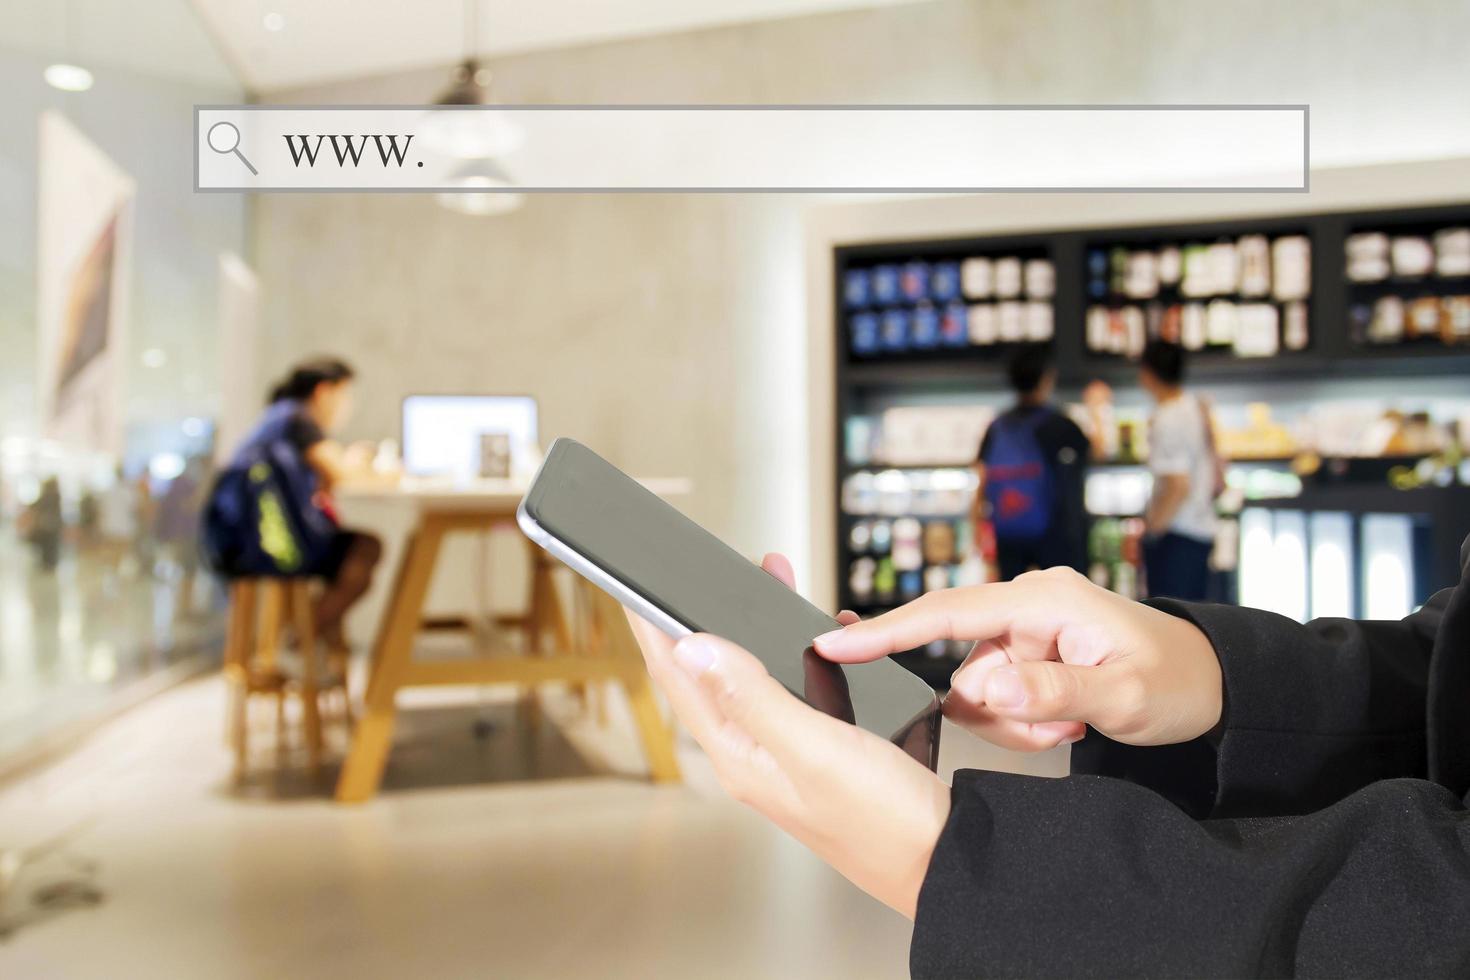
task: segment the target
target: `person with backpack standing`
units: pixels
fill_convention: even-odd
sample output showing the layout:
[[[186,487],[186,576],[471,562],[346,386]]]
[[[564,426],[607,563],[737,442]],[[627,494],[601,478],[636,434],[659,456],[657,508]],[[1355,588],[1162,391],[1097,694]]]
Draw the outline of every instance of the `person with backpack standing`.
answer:
[[[1009,379],[1018,403],[993,421],[983,437],[976,463],[979,484],[970,516],[975,527],[988,518],[994,531],[999,579],[1008,582],[1029,569],[1065,566],[1086,573],[1088,524],[1084,502],[1084,484],[1088,456],[1101,456],[1101,429],[1096,426],[1091,440],[1073,420],[1050,404],[1057,377],[1047,348],[1038,345],[1021,348],[1008,367]]]
[[[1145,515],[1144,564],[1149,596],[1201,602],[1209,597],[1209,560],[1216,529],[1215,499],[1223,488],[1223,475],[1207,408],[1199,398],[1184,392],[1185,355],[1181,345],[1154,339],[1142,351],[1139,373],[1140,383],[1157,404],[1149,424],[1149,467],[1153,477],[1153,489]]]

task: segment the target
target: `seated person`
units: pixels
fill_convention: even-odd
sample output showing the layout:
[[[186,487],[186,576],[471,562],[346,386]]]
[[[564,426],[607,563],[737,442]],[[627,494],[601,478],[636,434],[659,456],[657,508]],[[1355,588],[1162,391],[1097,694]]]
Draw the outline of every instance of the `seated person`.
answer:
[[[217,502],[231,474],[238,479],[262,459],[270,462],[281,508],[289,509],[283,528],[278,521],[274,530],[245,528],[250,546],[231,548],[217,564],[225,575],[289,574],[319,576],[327,582],[315,608],[315,630],[332,648],[345,648],[341,622],[349,608],[367,591],[382,551],[381,541],[369,532],[340,527],[331,497],[331,489],[345,482],[375,481],[370,452],[358,447],[345,448],[328,435],[344,425],[351,413],[354,373],[347,363],[326,357],[299,364],[273,390],[261,421],[242,444],[221,482],[216,485],[205,521],[207,537],[236,538],[242,530],[230,524],[245,523],[233,515],[251,508],[232,508]]]
[[[1097,755],[1097,773],[1049,779],[976,771],[957,771],[952,789],[890,742],[805,706],[770,677],[755,657],[727,641],[700,633],[675,642],[636,617],[633,623],[652,675],[711,760],[725,788],[796,837],[861,888],[915,921],[910,960],[914,976],[1470,976],[1470,638],[1470,547],[1462,549],[1462,580],[1401,622],[1316,621],[1306,625],[1260,610],[1160,599],[1143,605],[1103,590],[1068,568],[1030,572],[1010,582],[936,592],[866,623],[842,613],[843,628],[816,639],[817,651],[834,662],[863,662],[945,638],[977,641],[944,702],[947,716],[987,740],[1016,749],[1039,751],[1099,734],[1133,747],[1200,743],[1214,764],[1205,790],[1190,772],[1171,785],[1144,786],[1109,775],[1107,753]],[[790,584],[790,564],[769,555],[765,569]]]

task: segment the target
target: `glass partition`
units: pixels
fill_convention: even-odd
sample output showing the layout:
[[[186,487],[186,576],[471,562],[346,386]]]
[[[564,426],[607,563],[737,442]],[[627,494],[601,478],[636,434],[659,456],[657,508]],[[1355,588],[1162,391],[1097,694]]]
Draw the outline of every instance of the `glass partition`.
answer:
[[[218,589],[200,568],[195,538],[199,503],[210,477],[220,386],[221,257],[244,251],[244,199],[192,193],[191,112],[194,103],[243,101],[244,93],[184,0],[143,0],[128,4],[9,0],[0,12],[0,130],[0,324],[0,554],[0,767],[106,710],[142,682],[155,686],[216,650],[222,615]]]

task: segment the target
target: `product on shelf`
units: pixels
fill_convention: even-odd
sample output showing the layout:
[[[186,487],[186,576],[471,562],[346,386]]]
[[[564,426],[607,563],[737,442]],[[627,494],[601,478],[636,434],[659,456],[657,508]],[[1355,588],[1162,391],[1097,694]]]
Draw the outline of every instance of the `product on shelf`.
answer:
[[[964,296],[971,299],[988,299],[992,297],[994,286],[993,265],[990,259],[985,257],[972,257],[964,261],[961,266],[961,283]]]
[[[881,348],[880,321],[878,314],[872,312],[864,311],[853,314],[849,319],[849,345],[854,354],[866,356],[878,353]]]
[[[1187,303],[1180,308],[1180,342],[1187,350],[1196,351],[1201,349],[1206,345],[1207,339],[1206,318],[1205,307],[1198,303]]]
[[[1240,261],[1240,254],[1236,244],[1228,242],[1216,242],[1208,247],[1205,254],[1205,267],[1208,271],[1209,288],[1202,295],[1217,295],[1238,292]]]
[[[1023,280],[1021,259],[1013,257],[998,258],[994,263],[994,285],[995,295],[1001,299],[1009,299],[1021,296]]]
[[[1270,245],[1265,235],[1249,235],[1241,238],[1238,243],[1240,268],[1239,292],[1242,297],[1265,297],[1269,293],[1271,277],[1270,272]]]
[[[899,286],[902,297],[910,301],[918,301],[927,298],[929,285],[929,267],[927,263],[919,260],[915,260],[904,264],[901,268],[899,278]]]
[[[897,587],[897,575],[891,558],[885,557],[877,561],[873,578],[872,594],[877,602],[890,605],[894,600]]]
[[[1206,340],[1210,346],[1224,346],[1234,344],[1239,332],[1239,311],[1235,303],[1222,299],[1217,299],[1210,302],[1205,310]]]
[[[1371,304],[1356,303],[1349,307],[1349,334],[1359,344],[1388,345],[1411,341],[1431,340],[1446,345],[1470,343],[1470,295],[1424,296],[1409,300],[1392,295],[1379,298]]]
[[[959,298],[961,289],[960,270],[958,263],[951,261],[937,263],[932,266],[929,293],[936,302],[948,302]]]
[[[982,436],[995,414],[994,409],[984,406],[927,405],[923,406],[895,406],[883,411],[880,424],[880,460],[891,465],[948,464],[966,466],[973,463]]]
[[[1158,293],[1160,284],[1157,271],[1155,254],[1146,250],[1127,253],[1124,261],[1123,294],[1132,299],[1147,299],[1155,297]]]
[[[1427,275],[1432,271],[1434,264],[1434,251],[1428,238],[1420,236],[1396,236],[1392,239],[1390,253],[1393,276],[1404,278],[1419,278]]]
[[[1441,329],[1442,339],[1445,343],[1470,343],[1470,295],[1445,297],[1443,302],[1442,325]]]
[[[880,326],[880,345],[883,350],[891,352],[900,352],[908,349],[911,314],[905,309],[895,308],[883,311]]]
[[[1455,277],[1470,276],[1470,228],[1459,227],[1442,229],[1434,234],[1435,274],[1441,277]]]
[[[860,557],[852,563],[849,570],[848,583],[849,592],[854,602],[860,605],[865,605],[871,601],[874,593],[874,581],[876,569],[876,561],[870,557]]]
[[[1275,239],[1272,244],[1272,297],[1281,302],[1306,299],[1310,294],[1311,278],[1310,243],[1305,235],[1294,235]]]
[[[1354,282],[1379,282],[1388,278],[1391,270],[1389,259],[1389,237],[1381,232],[1365,232],[1349,236],[1346,241],[1347,267],[1347,278]]]
[[[852,415],[844,419],[844,458],[849,466],[866,466],[874,460],[878,430],[873,417],[865,415]]]
[[[1144,523],[1139,519],[1100,518],[1094,521],[1089,534],[1088,547],[1089,556],[1088,575],[1094,583],[1132,599],[1141,598],[1141,541]]]
[[[1027,342],[1045,342],[1051,340],[1054,332],[1054,320],[1052,304],[1045,302],[1032,301],[1025,304],[1023,335]]]
[[[848,269],[842,271],[842,303],[847,321],[849,353],[855,357],[868,358],[899,354],[933,355],[942,350],[1030,342],[1049,342],[1055,334],[1052,301],[1056,291],[1056,269],[1049,259],[1019,254],[965,258],[916,258],[903,262]]]
[[[892,536],[892,527],[891,522],[884,520],[873,521],[870,541],[873,553],[879,555],[885,555],[891,550]]]
[[[1405,305],[1402,299],[1397,296],[1386,296],[1381,298],[1373,305],[1367,331],[1368,339],[1376,343],[1396,343],[1403,340],[1405,332]]]
[[[1181,279],[1183,272],[1183,260],[1181,250],[1175,246],[1166,246],[1159,251],[1157,266],[1159,283],[1163,286],[1170,287],[1177,286]]]
[[[923,565],[922,540],[922,526],[916,518],[904,517],[893,522],[892,542],[892,555],[895,569],[904,572],[920,569]]]
[[[1435,229],[1414,228],[1398,234],[1380,230],[1364,230],[1348,236],[1346,276],[1353,292],[1348,309],[1348,335],[1355,344],[1377,346],[1403,344],[1435,346],[1470,342],[1470,293],[1459,280],[1470,275],[1470,229],[1460,225]]]
[[[928,565],[947,565],[957,561],[957,538],[955,524],[949,521],[933,520],[924,525],[923,534],[923,560]]]
[[[1014,343],[1022,341],[1025,337],[1025,330],[1023,310],[1023,305],[1015,300],[998,303],[997,310],[998,334],[1002,343]]]
[[[1141,422],[1126,419],[1118,421],[1118,444],[1117,459],[1122,462],[1135,462],[1144,459],[1146,455],[1146,445],[1142,431],[1143,427]]]
[[[999,342],[999,329],[998,318],[994,304],[988,303],[981,303],[968,306],[968,332],[970,343],[977,346],[990,346]]]
[[[898,302],[901,297],[899,282],[899,268],[895,265],[879,265],[872,270],[871,283],[871,294],[873,303],[881,305]]]
[[[843,480],[841,492],[841,504],[843,512],[854,515],[868,515],[876,513],[878,502],[875,475],[868,472],[858,472],[850,475]]]
[[[1406,333],[1411,338],[1424,338],[1437,337],[1439,333],[1441,303],[1434,297],[1421,297],[1410,302],[1406,308]]]
[[[911,320],[911,346],[917,350],[931,350],[939,346],[941,338],[940,323],[940,314],[931,304],[923,303],[914,310]]]
[[[946,304],[943,310],[940,328],[942,345],[949,347],[965,347],[970,341],[967,308],[962,302],[952,301]]]
[[[894,470],[881,472],[873,477],[877,503],[877,513],[885,516],[894,517],[908,513],[912,510],[913,495],[911,483],[907,474]]]
[[[1094,351],[1111,351],[1111,321],[1108,309],[1100,305],[1095,305],[1088,308],[1085,317],[1085,341],[1088,348]]]
[[[1084,490],[1085,507],[1090,514],[1104,516],[1132,516],[1142,514],[1146,506],[1152,485],[1149,473],[1141,468],[1135,469],[1097,469],[1087,475]]]
[[[923,578],[921,570],[916,569],[899,573],[898,596],[900,602],[909,602],[919,597],[923,591]]]
[[[1243,357],[1264,357],[1276,354],[1281,344],[1282,332],[1280,327],[1277,306],[1267,303],[1249,303],[1236,308],[1233,348],[1236,354]]]
[[[1284,349],[1296,351],[1309,347],[1306,299],[1310,291],[1310,245],[1307,236],[1248,234],[1232,240],[1196,241],[1152,247],[1092,247],[1086,254],[1087,295],[1091,303],[1084,317],[1085,346],[1093,353],[1136,358],[1150,338],[1174,341],[1191,350],[1218,349],[1242,357],[1269,357]]]
[[[1030,259],[1024,265],[1024,290],[1027,297],[1033,300],[1050,300],[1055,292],[1055,270],[1052,263],[1045,259]]]
[[[1215,435],[1217,448],[1226,459],[1243,458],[1253,458],[1257,459],[1287,457],[1298,451],[1298,444],[1287,427],[1273,419],[1270,405],[1263,402],[1253,402],[1246,405],[1247,423],[1239,429],[1217,424]]]
[[[1299,301],[1285,303],[1283,310],[1284,322],[1282,330],[1282,342],[1287,349],[1297,351],[1305,349],[1309,342],[1308,313],[1306,303]]]

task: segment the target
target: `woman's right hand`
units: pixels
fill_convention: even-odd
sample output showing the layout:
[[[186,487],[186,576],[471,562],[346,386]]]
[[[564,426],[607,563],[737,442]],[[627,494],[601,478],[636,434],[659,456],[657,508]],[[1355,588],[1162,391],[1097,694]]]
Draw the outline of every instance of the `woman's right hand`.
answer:
[[[883,615],[816,638],[816,650],[829,660],[842,663],[865,662],[941,639],[976,641],[976,646],[954,675],[944,713],[982,738],[1008,748],[1036,751],[1081,739],[1088,724],[1111,739],[1139,746],[1189,741],[1217,726],[1223,711],[1223,679],[1218,657],[1206,636],[1192,623],[1107,591],[1071,569],[1057,568],[1024,574],[1011,582],[951,589],[933,593]]]

